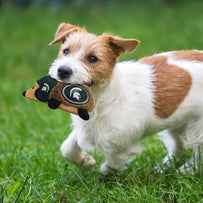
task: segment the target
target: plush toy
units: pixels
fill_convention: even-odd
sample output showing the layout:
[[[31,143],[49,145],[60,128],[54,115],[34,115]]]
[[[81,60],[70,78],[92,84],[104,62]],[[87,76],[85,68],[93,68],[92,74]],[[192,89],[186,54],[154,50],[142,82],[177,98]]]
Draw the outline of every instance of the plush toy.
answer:
[[[45,76],[37,81],[33,88],[32,88],[27,91],[23,92],[23,95],[28,98],[37,101],[46,102],[51,109],[56,109],[58,108],[63,110],[80,116],[82,119],[87,120],[89,119],[89,112],[93,112],[94,102],[92,93],[90,89],[87,85],[76,85],[59,82],[55,79],[49,76]]]

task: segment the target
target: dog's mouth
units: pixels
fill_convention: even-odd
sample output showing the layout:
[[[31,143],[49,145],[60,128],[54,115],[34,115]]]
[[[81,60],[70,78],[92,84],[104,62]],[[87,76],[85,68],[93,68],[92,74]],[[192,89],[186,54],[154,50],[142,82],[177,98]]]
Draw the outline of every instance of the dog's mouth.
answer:
[[[94,83],[95,82],[91,81],[83,84],[88,85],[86,86],[90,87],[94,85]]]
[[[64,79],[57,76],[55,77],[54,75],[50,74],[48,74],[49,76],[55,79],[60,82],[70,84],[86,85],[89,87],[93,86],[95,83],[93,80],[87,81],[88,82],[83,81],[85,82],[79,81],[81,82],[78,81],[77,83],[77,80],[73,81],[69,80],[69,78],[64,78]]]
[[[84,85],[88,85],[86,86],[90,87],[94,85],[94,81],[92,80],[89,82],[83,82],[85,83],[77,82],[73,82],[62,79],[61,79],[57,77],[56,81],[57,79],[57,81],[69,84],[73,84]]]

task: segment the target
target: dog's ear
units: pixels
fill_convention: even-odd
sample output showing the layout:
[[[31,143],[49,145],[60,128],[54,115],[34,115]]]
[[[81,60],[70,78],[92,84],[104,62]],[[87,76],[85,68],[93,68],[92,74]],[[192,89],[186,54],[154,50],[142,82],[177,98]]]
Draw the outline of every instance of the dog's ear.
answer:
[[[132,52],[137,46],[140,43],[139,40],[133,39],[124,39],[116,36],[106,35],[105,36],[105,37],[108,43],[112,48],[114,52],[115,52],[117,56],[119,56],[123,53],[128,52]]]
[[[48,45],[52,45],[57,43],[65,39],[65,37],[69,35],[71,33],[77,31],[83,30],[83,29],[77,26],[76,26],[69,24],[65,23],[61,23],[58,27],[57,32],[56,30],[55,39]]]

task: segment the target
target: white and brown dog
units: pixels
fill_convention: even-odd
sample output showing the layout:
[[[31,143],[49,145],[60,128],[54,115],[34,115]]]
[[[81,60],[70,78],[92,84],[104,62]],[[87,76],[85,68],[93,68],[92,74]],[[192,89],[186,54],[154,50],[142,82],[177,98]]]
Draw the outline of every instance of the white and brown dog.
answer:
[[[202,151],[198,150],[203,144],[203,52],[194,50],[192,51],[176,51],[159,54],[143,58],[137,61],[130,61],[117,63],[118,56],[127,51],[132,52],[140,42],[134,39],[124,39],[105,34],[98,36],[94,35],[79,27],[64,23],[59,25],[54,41],[51,44],[62,42],[58,57],[53,63],[49,71],[49,75],[60,81],[77,84],[86,84],[90,86],[94,95],[95,103],[94,111],[90,115],[90,121],[84,121],[77,116],[72,115],[74,129],[61,146],[61,150],[64,157],[69,161],[92,170],[96,163],[94,159],[84,151],[89,150],[97,149],[103,152],[106,158],[100,169],[102,174],[107,174],[112,171],[121,173],[137,151],[133,144],[141,139],[159,132],[164,143],[168,150],[169,154],[164,160],[165,163],[185,147],[190,146],[194,148],[194,155],[190,162],[197,162]]]

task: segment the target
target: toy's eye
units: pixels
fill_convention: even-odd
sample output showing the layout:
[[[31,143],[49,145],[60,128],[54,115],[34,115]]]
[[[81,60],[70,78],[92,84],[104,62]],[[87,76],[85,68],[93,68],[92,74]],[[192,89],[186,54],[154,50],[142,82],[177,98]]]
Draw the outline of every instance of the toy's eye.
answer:
[[[69,49],[68,48],[63,50],[63,55],[67,55],[69,53]]]
[[[91,63],[95,63],[99,61],[98,60],[97,57],[93,55],[89,55],[88,57],[88,61]]]

